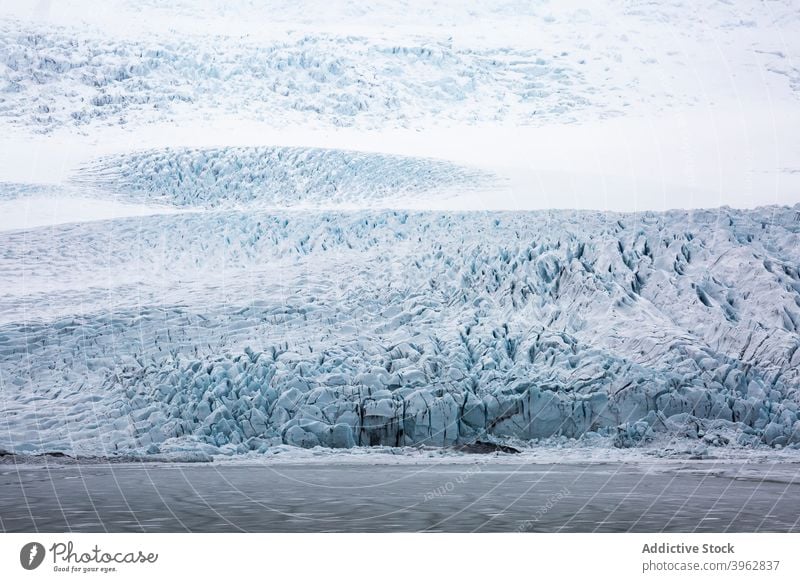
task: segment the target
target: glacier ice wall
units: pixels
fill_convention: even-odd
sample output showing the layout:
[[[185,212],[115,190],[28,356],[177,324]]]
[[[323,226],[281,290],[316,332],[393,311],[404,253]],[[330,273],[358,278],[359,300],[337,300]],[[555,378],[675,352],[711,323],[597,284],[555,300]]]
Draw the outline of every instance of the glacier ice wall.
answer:
[[[86,454],[183,450],[264,451],[279,443],[306,446],[450,444],[486,437],[531,439],[599,433],[613,436],[621,447],[644,442],[659,432],[702,437],[714,427],[731,428],[740,444],[792,445],[800,440],[797,406],[800,401],[800,207],[626,214],[563,211],[512,213],[217,211],[55,226],[47,229],[0,233],[0,383],[4,408],[0,421],[0,448],[20,452],[54,450]]]

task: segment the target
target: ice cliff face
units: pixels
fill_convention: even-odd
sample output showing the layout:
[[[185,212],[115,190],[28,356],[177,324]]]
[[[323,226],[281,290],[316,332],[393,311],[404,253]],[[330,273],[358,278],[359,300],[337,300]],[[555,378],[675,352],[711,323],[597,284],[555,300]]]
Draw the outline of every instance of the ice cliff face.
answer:
[[[788,445],[800,441],[797,410],[800,384],[800,207],[629,214],[560,211],[525,213],[339,212],[217,211],[69,225],[0,234],[0,274],[4,282],[0,313],[0,366],[5,407],[0,426],[0,447],[13,451],[48,450],[98,454],[191,450],[262,451],[281,442],[301,446],[450,444],[488,437],[540,438],[605,433],[623,447],[645,442],[659,432],[697,437],[726,427],[744,444]]]

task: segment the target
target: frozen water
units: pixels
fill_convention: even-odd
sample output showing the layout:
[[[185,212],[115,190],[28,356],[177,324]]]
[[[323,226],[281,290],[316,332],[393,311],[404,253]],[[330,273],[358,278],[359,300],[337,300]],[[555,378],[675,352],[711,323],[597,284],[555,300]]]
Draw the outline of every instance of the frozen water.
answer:
[[[799,208],[772,207],[751,211],[729,210],[631,214],[572,212],[501,213],[221,211],[94,222],[1,234],[0,366],[5,406],[0,447],[17,452],[56,450],[88,454],[184,451],[262,452],[283,442],[301,447],[428,444],[442,446],[482,438],[538,439],[602,434],[624,448],[678,435],[716,445],[789,445],[798,442],[800,279]]]
[[[65,127],[87,131],[101,125],[142,125],[160,120],[206,119],[219,113],[275,126],[430,128],[435,125],[508,123],[537,125],[571,122],[696,106],[709,109],[724,102],[734,104],[740,112],[768,101],[773,108],[796,99],[800,73],[792,58],[798,48],[798,13],[792,0],[765,3],[732,2],[701,4],[679,0],[659,3],[612,0],[588,6],[581,2],[485,2],[466,10],[460,2],[425,3],[406,1],[370,3],[369,7],[349,1],[303,3],[279,2],[261,6],[248,2],[179,3],[168,7],[120,0],[104,3],[104,9],[84,0],[60,2],[58,6],[7,2],[0,9],[0,88],[0,117],[18,126],[48,132]]]
[[[0,212],[0,452],[200,458],[219,453],[255,454],[284,447],[448,446],[478,439],[525,443],[579,438],[593,446],[684,448],[698,458],[714,447],[799,447],[800,206],[795,206],[800,175],[794,124],[798,117],[800,19],[792,0],[761,3],[628,2],[484,3],[465,11],[461,3],[315,1],[313,11],[284,1],[263,9],[247,1],[156,4],[109,0],[101,9],[82,0],[56,3],[3,3],[0,7]],[[555,206],[631,210],[621,213],[563,210],[501,211]],[[73,201],[59,217],[46,216],[55,201]],[[722,206],[715,210],[640,211],[673,207]]]
[[[105,157],[82,169],[75,177],[76,183],[115,193],[124,198],[139,201],[167,203],[185,207],[228,207],[255,206],[268,207],[346,205],[362,207],[377,203],[396,204],[397,200],[483,189],[498,185],[498,179],[487,172],[468,168],[444,161],[330,149],[287,147],[228,147],[207,149],[168,149]]]
[[[85,0],[67,0],[57,3],[4,2],[0,8],[0,127],[4,136],[0,164],[2,181],[37,182],[104,154],[165,147],[272,146],[324,147],[456,160],[489,168],[511,178],[512,189],[501,196],[462,196],[459,205],[436,208],[505,209],[579,208],[627,210],[794,204],[800,181],[797,140],[799,72],[793,58],[800,49],[800,21],[793,1],[696,3],[676,0],[661,3],[608,0],[587,6],[582,2],[482,2],[465,10],[461,2],[380,1],[367,6],[348,0],[303,2],[303,9],[283,0],[263,5],[242,0],[160,4],[110,0],[100,7]]]
[[[1,80],[5,86],[1,115],[45,132],[63,126],[156,121],[180,116],[188,109],[195,113],[225,105],[227,113],[254,119],[299,124],[313,120],[322,125],[375,128],[389,124],[401,127],[418,127],[443,121],[472,123],[507,119],[528,123],[556,117],[569,118],[592,102],[571,87],[585,83],[576,61],[539,50],[460,47],[438,39],[421,39],[416,42],[397,44],[358,36],[294,35],[279,41],[257,43],[217,36],[209,49],[207,39],[153,37],[147,41],[132,42],[85,35],[77,39],[68,30],[25,28],[18,26],[0,28]]]

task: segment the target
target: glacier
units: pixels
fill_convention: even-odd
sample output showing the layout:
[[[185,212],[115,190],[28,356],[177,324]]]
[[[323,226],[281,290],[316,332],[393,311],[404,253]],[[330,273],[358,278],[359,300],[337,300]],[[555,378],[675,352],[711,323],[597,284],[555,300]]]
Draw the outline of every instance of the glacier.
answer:
[[[52,454],[78,457],[172,459],[257,456],[290,448],[299,454],[435,447],[448,450],[571,443],[595,449],[704,452],[764,450],[771,459],[800,449],[800,217],[797,142],[800,19],[792,0],[765,3],[606,2],[485,2],[464,11],[462,3],[313,1],[313,10],[281,0],[264,7],[235,1],[152,3],[109,0],[102,11],[85,0],[0,4],[0,370],[0,459]]]
[[[185,208],[287,207],[311,206],[360,207],[430,197],[439,197],[498,188],[500,179],[490,172],[441,160],[324,148],[272,147],[169,148],[114,155],[95,160],[73,173],[72,183],[105,196],[112,192],[123,201],[167,204]]]
[[[11,128],[47,134],[68,130],[90,135],[101,126],[128,126],[135,131],[162,121],[232,117],[279,127],[354,128],[364,130],[399,127],[421,130],[437,126],[511,124],[542,126],[716,105],[734,95],[738,114],[766,101],[773,107],[800,89],[800,72],[791,57],[797,49],[797,16],[793,0],[776,0],[767,4],[732,2],[703,4],[674,0],[661,4],[608,0],[589,7],[580,2],[484,2],[465,10],[459,2],[418,3],[411,0],[372,3],[369,7],[347,1],[304,3],[305,10],[286,2],[254,3],[208,0],[190,7],[180,4],[155,9],[151,4],[114,0],[98,11],[91,2],[71,0],[40,9],[11,1],[0,7],[0,119]],[[735,66],[737,82],[729,75]]]
[[[263,41],[215,36],[210,47],[208,38],[150,35],[149,41],[122,41],[103,36],[99,31],[76,38],[70,30],[17,23],[0,27],[0,81],[5,86],[0,116],[46,133],[65,126],[79,128],[95,125],[140,124],[171,118],[182,113],[212,111],[224,102],[229,108],[228,113],[257,120],[275,119],[298,126],[312,119],[322,126],[376,128],[390,120],[402,127],[423,127],[444,122],[491,121],[511,116],[523,123],[534,123],[558,117],[576,119],[591,103],[586,96],[573,91],[572,85],[585,83],[577,61],[565,54],[549,54],[543,50],[507,47],[460,47],[450,40],[428,39],[402,43],[354,35],[292,34],[285,38]]]
[[[480,440],[602,439],[624,448],[675,437],[712,445],[785,447],[799,444],[800,207],[630,213],[575,211],[445,213],[395,210],[273,210],[250,207],[60,225],[0,233],[0,378],[4,401],[0,448],[20,454],[54,451],[77,455],[152,454],[193,451],[220,454],[263,452],[284,444],[305,447],[452,445]]]

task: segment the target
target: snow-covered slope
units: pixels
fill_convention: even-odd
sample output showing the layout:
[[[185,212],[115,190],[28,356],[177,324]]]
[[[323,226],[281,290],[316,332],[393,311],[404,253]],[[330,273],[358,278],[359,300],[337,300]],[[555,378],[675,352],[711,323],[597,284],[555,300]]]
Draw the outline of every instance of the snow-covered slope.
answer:
[[[135,2],[110,2],[103,11],[89,2],[69,2],[43,9],[21,3],[4,3],[5,22],[0,29],[0,78],[4,83],[1,113],[18,123],[48,131],[61,126],[138,123],[167,119],[201,118],[221,113],[283,125],[431,128],[434,124],[511,122],[517,124],[561,123],[634,113],[651,114],[674,108],[738,105],[741,113],[761,102],[779,107],[800,88],[800,70],[794,61],[800,20],[792,0],[755,3],[635,2],[612,0],[588,6],[581,2],[487,2],[466,8],[459,2],[382,2],[368,8],[352,2],[325,2],[317,8],[291,6],[287,3],[211,2],[154,7]]]
[[[77,224],[0,235],[2,289],[0,345],[4,406],[0,446],[14,451],[53,450],[98,454],[139,451],[262,450],[282,442],[304,446],[447,444],[485,437],[539,438],[600,432],[627,446],[659,433],[699,435],[738,434],[741,443],[789,444],[798,441],[800,286],[800,210],[775,207],[752,211],[727,210],[634,215],[575,212],[441,214],[400,212],[315,213],[209,212]]]
[[[95,122],[112,125],[160,120],[221,108],[231,115],[298,125],[311,123],[374,128],[387,125],[422,127],[447,121],[474,123],[510,119],[521,123],[558,118],[574,119],[574,113],[590,104],[586,96],[572,89],[575,84],[585,92],[583,76],[573,59],[539,50],[472,48],[453,46],[452,42],[426,39],[413,43],[396,44],[352,36],[341,37],[293,35],[286,40],[258,43],[219,37],[209,45],[208,39],[171,41],[157,37],[146,42],[126,42],[88,37],[77,40],[66,31],[7,28],[0,31],[5,99],[0,112],[14,122],[48,131],[63,125],[82,126]]]
[[[800,27],[795,1],[697,3],[680,0],[659,3],[612,0],[601,2],[479,2],[466,7],[460,2],[383,1],[367,5],[347,0],[254,3],[247,0],[168,3],[68,0],[56,3],[4,2],[0,7],[0,168],[1,181],[36,181],[103,155],[166,147],[275,146],[320,147],[438,158],[479,165],[512,180],[506,196],[460,196],[449,208],[536,209],[555,207],[627,210],[794,204],[800,187],[800,149],[797,141]]]

